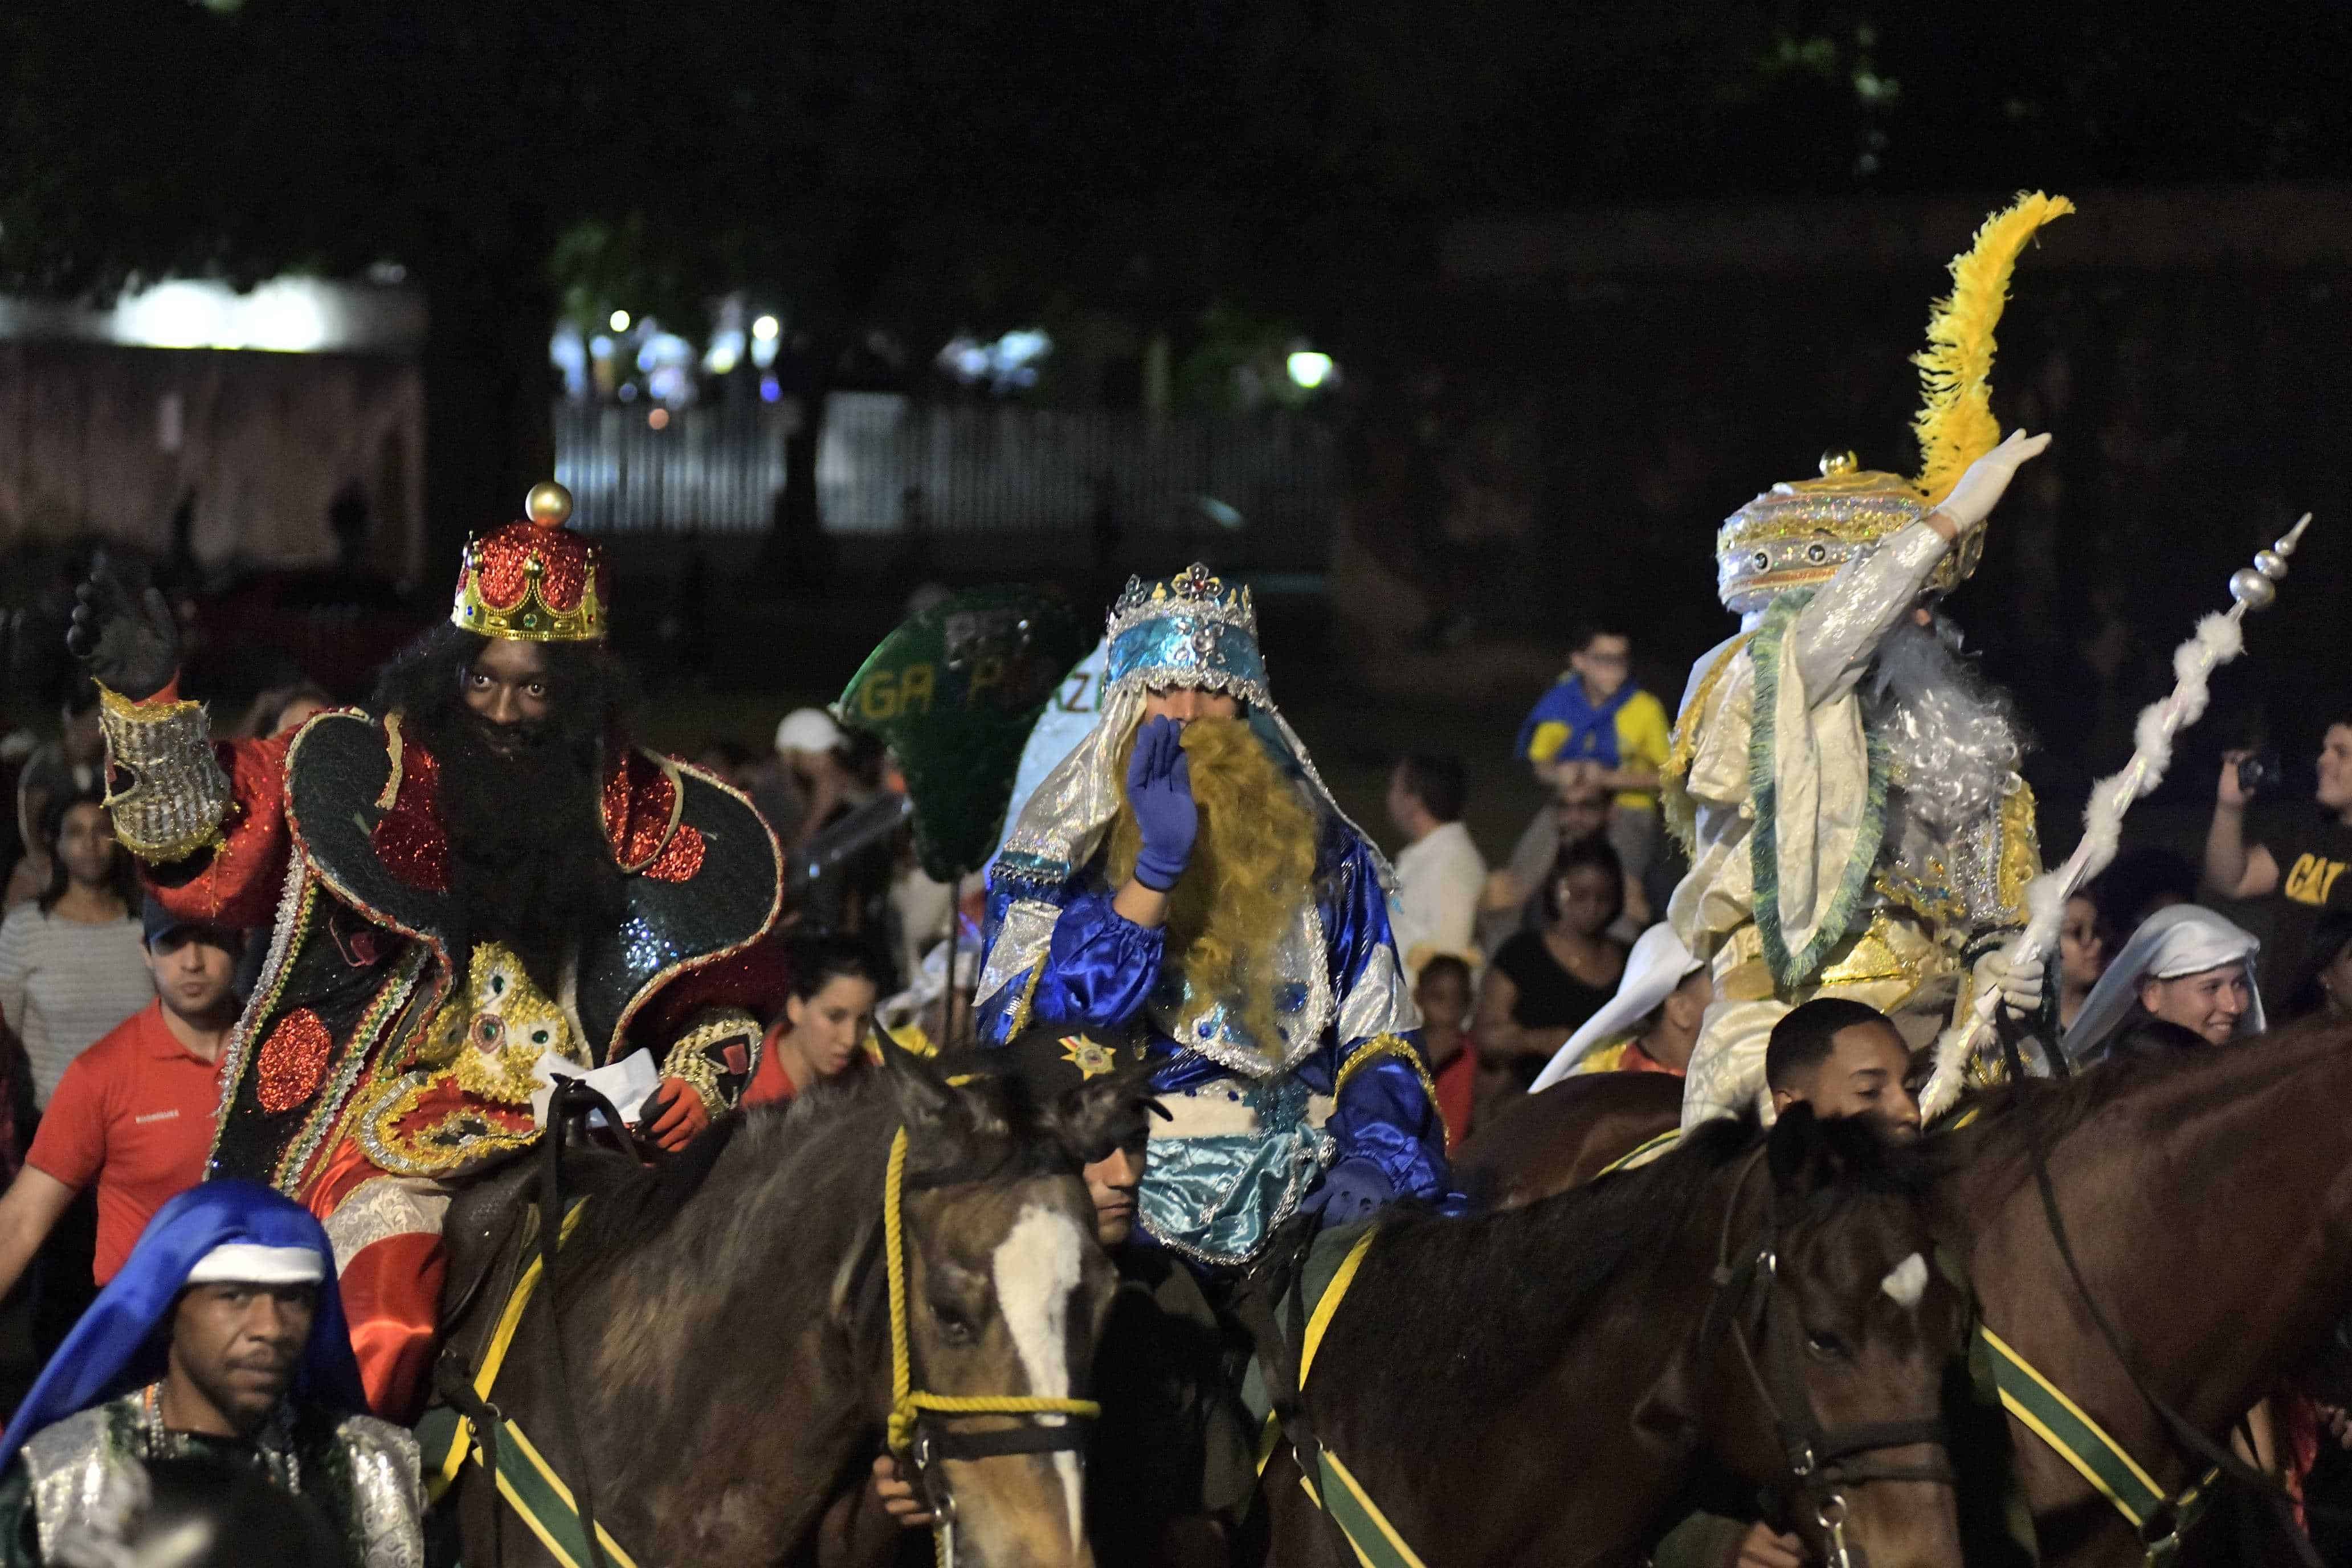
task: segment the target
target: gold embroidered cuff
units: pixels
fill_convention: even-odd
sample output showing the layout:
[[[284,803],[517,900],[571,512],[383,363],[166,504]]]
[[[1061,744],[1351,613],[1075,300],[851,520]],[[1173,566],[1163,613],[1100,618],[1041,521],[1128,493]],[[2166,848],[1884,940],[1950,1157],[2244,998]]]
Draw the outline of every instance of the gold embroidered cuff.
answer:
[[[1393,1034],[1382,1034],[1363,1042],[1341,1067],[1336,1078],[1333,1091],[1334,1100],[1343,1094],[1349,1082],[1361,1071],[1381,1059],[1392,1058],[1403,1060],[1412,1070],[1432,1107],[1436,1103],[1435,1089],[1421,1054],[1411,1043]]]
[[[230,782],[213,750],[205,710],[192,700],[142,705],[100,687],[100,721],[108,749],[110,789],[105,803],[112,817],[116,838],[142,861],[168,865],[218,843],[232,803]]]
[[[674,1044],[665,1060],[662,1075],[687,1082],[702,1097],[708,1112],[715,1119],[734,1104],[722,1089],[720,1066],[711,1053],[730,1040],[742,1039],[746,1045],[748,1067],[738,1088],[748,1086],[751,1072],[756,1069],[761,1034],[756,1020],[748,1014],[730,1011],[693,1026]]]

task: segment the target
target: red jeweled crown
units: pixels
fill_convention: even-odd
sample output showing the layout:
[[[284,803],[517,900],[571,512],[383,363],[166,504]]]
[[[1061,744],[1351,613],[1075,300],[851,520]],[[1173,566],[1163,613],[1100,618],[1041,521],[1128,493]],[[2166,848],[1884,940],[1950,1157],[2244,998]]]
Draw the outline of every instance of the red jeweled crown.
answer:
[[[488,637],[520,641],[602,641],[605,635],[604,606],[610,582],[600,548],[563,526],[572,510],[572,498],[563,486],[548,480],[533,487],[525,500],[526,518],[467,543],[450,620],[458,627]]]

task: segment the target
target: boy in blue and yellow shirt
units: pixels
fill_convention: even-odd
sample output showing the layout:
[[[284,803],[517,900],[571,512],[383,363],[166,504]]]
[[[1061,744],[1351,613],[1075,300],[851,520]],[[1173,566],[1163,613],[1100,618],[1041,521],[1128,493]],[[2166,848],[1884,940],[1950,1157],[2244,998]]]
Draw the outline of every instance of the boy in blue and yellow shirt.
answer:
[[[1632,682],[1630,636],[1598,625],[1579,628],[1572,640],[1570,668],[1537,703],[1520,727],[1516,749],[1548,781],[1559,787],[1577,781],[1559,778],[1560,769],[1573,769],[1582,782],[1614,792],[1608,837],[1623,861],[1628,879],[1637,883],[1655,849],[1660,772],[1668,758],[1670,721],[1660,700]]]

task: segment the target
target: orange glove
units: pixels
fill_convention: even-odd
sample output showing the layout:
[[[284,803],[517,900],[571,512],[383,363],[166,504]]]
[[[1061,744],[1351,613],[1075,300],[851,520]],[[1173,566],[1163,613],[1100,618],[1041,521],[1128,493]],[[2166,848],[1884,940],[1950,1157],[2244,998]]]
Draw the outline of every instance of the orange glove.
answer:
[[[709,1125],[710,1116],[699,1092],[684,1079],[673,1077],[662,1079],[656,1100],[661,1106],[658,1118],[645,1134],[665,1151],[675,1152],[682,1149]]]

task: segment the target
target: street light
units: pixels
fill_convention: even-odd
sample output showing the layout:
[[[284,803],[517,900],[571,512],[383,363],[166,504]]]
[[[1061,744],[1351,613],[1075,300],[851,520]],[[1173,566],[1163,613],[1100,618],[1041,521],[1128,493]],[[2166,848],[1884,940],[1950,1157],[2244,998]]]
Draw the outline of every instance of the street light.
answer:
[[[632,318],[628,310],[617,309],[611,312],[607,322],[614,332],[625,332],[630,327]]]
[[[1286,369],[1289,378],[1302,389],[1312,391],[1328,382],[1334,369],[1334,362],[1328,354],[1314,350],[1299,350],[1287,354]]]
[[[773,314],[762,314],[756,319],[751,328],[754,337],[763,342],[772,342],[779,336],[781,323]]]

